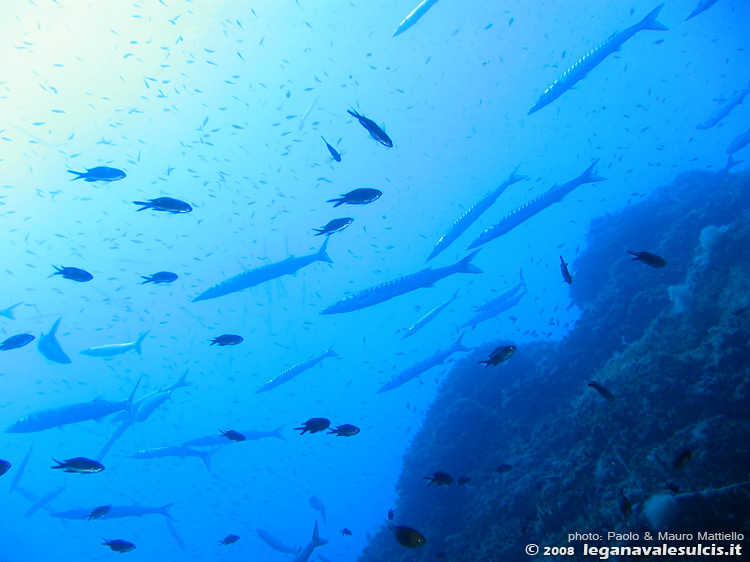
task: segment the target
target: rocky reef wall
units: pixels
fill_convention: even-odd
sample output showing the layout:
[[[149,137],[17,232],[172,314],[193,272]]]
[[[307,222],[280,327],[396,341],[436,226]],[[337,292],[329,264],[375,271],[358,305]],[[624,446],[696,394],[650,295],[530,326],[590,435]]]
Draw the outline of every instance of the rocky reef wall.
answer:
[[[568,533],[659,530],[750,532],[748,487],[727,487],[750,479],[750,173],[734,174],[697,172],[683,175],[648,198],[592,223],[587,249],[575,262],[571,298],[584,313],[564,341],[524,343],[507,364],[490,370],[476,364],[495,347],[480,348],[452,368],[407,455],[398,485],[399,500],[393,524],[418,528],[427,538],[426,547],[410,550],[399,545],[385,526],[361,555],[360,562],[393,562],[447,560],[454,562],[527,561],[524,545],[566,546]],[[467,486],[426,486],[422,477],[439,470],[472,478]],[[660,270],[629,260],[625,250],[654,252],[666,258],[669,264]],[[586,384],[593,379],[614,393],[610,401]],[[673,507],[659,512],[660,501]]]

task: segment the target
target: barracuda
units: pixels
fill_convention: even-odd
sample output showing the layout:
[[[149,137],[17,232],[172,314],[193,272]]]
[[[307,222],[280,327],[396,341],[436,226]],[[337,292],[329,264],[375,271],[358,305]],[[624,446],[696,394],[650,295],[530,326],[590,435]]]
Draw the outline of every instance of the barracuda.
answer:
[[[588,52],[569,68],[545,90],[538,100],[531,108],[527,114],[531,114],[550,104],[571,88],[611,54],[619,51],[622,45],[641,30],[667,31],[666,27],[656,20],[664,4],[662,4],[654,9],[639,22],[623,31],[614,33],[605,41]]]
[[[255,393],[262,393],[273,389],[291,380],[303,372],[313,367],[328,357],[339,357],[331,348],[324,353],[297,364],[284,371],[276,377],[272,379],[259,388]]]
[[[243,272],[221,282],[206,290],[194,298],[192,302],[195,302],[217,298],[255,286],[267,281],[286,275],[294,274],[301,269],[317,261],[323,261],[329,263],[333,263],[326,251],[328,243],[327,237],[320,249],[316,252],[300,257],[291,256],[282,261],[269,264]]]
[[[509,213],[498,222],[487,229],[473,242],[469,245],[468,249],[476,248],[509,232],[551,205],[561,200],[577,187],[584,184],[605,181],[605,179],[594,172],[598,159],[578,177],[573,180],[563,184],[554,186],[549,190]]]

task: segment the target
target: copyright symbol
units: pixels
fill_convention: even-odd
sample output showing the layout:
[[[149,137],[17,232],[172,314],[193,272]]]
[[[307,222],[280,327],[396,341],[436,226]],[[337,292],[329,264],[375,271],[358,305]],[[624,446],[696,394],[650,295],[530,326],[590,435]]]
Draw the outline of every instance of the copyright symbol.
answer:
[[[525,550],[526,554],[530,555],[534,555],[538,554],[539,550],[539,546],[535,544],[528,544],[525,548]]]

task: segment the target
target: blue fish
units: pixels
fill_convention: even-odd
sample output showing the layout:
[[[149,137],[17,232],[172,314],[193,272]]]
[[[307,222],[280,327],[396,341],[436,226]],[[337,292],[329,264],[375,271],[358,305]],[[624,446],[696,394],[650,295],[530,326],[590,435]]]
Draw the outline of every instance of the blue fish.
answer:
[[[196,302],[220,297],[249,288],[279,277],[292,274],[309,265],[318,261],[333,263],[326,251],[328,243],[327,237],[320,249],[316,252],[300,257],[291,256],[282,261],[272,263],[246,271],[223,281],[204,291],[191,301]]]
[[[126,175],[122,170],[105,166],[100,166],[89,169],[85,172],[81,172],[70,170],[68,172],[77,176],[72,181],[83,179],[87,182],[94,182],[98,181],[109,182],[125,179]]]
[[[554,186],[546,192],[507,214],[498,222],[488,228],[475,240],[469,245],[468,249],[476,248],[509,232],[551,205],[561,200],[578,186],[588,183],[604,181],[606,179],[594,173],[597,160],[578,177],[566,183]]]
[[[277,376],[266,383],[257,390],[256,393],[266,392],[275,388],[291,380],[303,372],[310,369],[328,357],[336,357],[338,356],[331,348],[324,353],[311,358],[305,361],[295,365],[287,369]]]
[[[193,439],[183,443],[182,445],[192,447],[210,447],[234,443],[233,441],[229,441],[220,435],[212,434],[213,435]],[[285,437],[280,433],[285,426],[282,425],[274,430],[270,431],[248,430],[240,431],[247,441],[259,440],[265,438],[273,437],[286,441]]]
[[[623,44],[641,30],[667,31],[666,27],[656,20],[663,6],[662,3],[644,17],[640,22],[620,32],[616,32],[605,41],[587,53],[568,69],[546,89],[537,101],[531,108],[527,114],[531,114],[550,104],[571,88],[611,54],[618,52]]]
[[[32,342],[35,338],[35,336],[28,334],[19,334],[6,338],[0,345],[0,351],[6,351],[23,347],[27,345]]]
[[[455,301],[458,295],[458,290],[453,295],[453,296],[437,306],[420,318],[411,326],[407,329],[401,339],[405,339],[415,334],[431,321],[443,310],[453,302]]]
[[[426,268],[416,273],[398,278],[372,287],[350,295],[342,299],[321,311],[323,315],[350,312],[372,306],[420,288],[430,287],[438,281],[456,273],[470,273],[474,274],[483,273],[481,269],[470,263],[477,253],[476,251],[453,265],[434,269]]]
[[[342,159],[340,153],[331,145],[327,142],[325,138],[321,136],[321,139],[324,141],[331,156],[336,162],[341,162]]]
[[[61,318],[58,318],[53,325],[47,334],[42,333],[39,339],[37,346],[39,352],[48,360],[60,364],[69,364],[73,362],[71,360],[63,350],[56,337],[57,330],[60,324]]]

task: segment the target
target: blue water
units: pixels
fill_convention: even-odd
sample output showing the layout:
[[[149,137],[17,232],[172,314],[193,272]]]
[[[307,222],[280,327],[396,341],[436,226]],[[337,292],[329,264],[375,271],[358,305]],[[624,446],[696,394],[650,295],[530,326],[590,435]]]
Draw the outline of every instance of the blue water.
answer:
[[[724,167],[726,146],[750,123],[750,101],[709,130],[696,130],[731,93],[748,85],[750,6],[738,0],[722,0],[700,16],[683,23],[697,0],[670,1],[658,17],[671,31],[641,31],[556,102],[527,117],[528,108],[568,66],[615,31],[634,24],[656,3],[439,1],[414,27],[394,39],[391,33],[417,2],[173,1],[69,3],[44,0],[1,5],[3,47],[0,209],[3,233],[0,309],[21,301],[13,319],[0,317],[0,337],[45,333],[62,316],[58,339],[74,363],[66,366],[47,362],[32,345],[2,353],[0,368],[0,426],[6,427],[34,411],[97,399],[123,400],[143,376],[138,396],[172,383],[187,370],[189,383],[143,422],[131,426],[103,460],[107,470],[91,476],[50,471],[51,458],[94,457],[118,425],[110,417],[29,434],[0,434],[0,456],[14,465],[0,480],[0,561],[108,559],[116,554],[101,546],[102,538],[131,540],[138,548],[127,557],[144,560],[289,560],[257,538],[259,526],[288,544],[307,545],[317,515],[322,536],[331,541],[319,551],[326,559],[353,562],[396,501],[394,486],[407,450],[447,368],[437,368],[391,392],[374,394],[396,374],[452,343],[475,306],[514,285],[522,268],[529,293],[510,313],[516,322],[484,322],[465,335],[470,348],[506,337],[518,343],[537,338],[561,339],[577,317],[559,273],[559,254],[571,263],[582,249],[589,222],[640,199],[684,171]],[[606,182],[584,186],[507,235],[485,246],[475,260],[483,275],[454,274],[434,285],[361,311],[322,317],[320,311],[348,294],[420,270],[434,245],[453,221],[518,167],[529,179],[512,186],[478,222],[430,265],[446,266],[465,256],[465,246],[506,213],[557,184],[574,179],[595,160]],[[331,237],[328,252],[334,264],[316,263],[299,272],[220,299],[191,303],[201,291],[246,269],[313,252],[323,242],[311,231],[342,215],[356,219],[348,229]],[[25,518],[32,501],[7,488],[32,443],[32,458],[18,485],[30,498],[67,486],[47,507],[55,511],[102,505],[169,505],[184,551],[160,517],[60,522],[43,509]],[[198,458],[131,460],[128,454],[233,429],[271,430],[283,425],[284,440],[271,438],[223,447],[214,454],[209,472]],[[268,393],[254,394],[264,382],[331,347],[339,354]],[[300,434],[292,429],[313,416],[362,428],[356,437]],[[183,199],[195,208],[190,214],[137,213],[132,201],[163,196]],[[142,355],[131,352],[107,359],[78,354],[91,346],[132,341],[148,329]],[[104,165],[125,170],[127,178],[107,184],[73,181],[67,171]],[[334,208],[325,201],[358,187],[376,187],[384,195],[371,205]],[[391,150],[374,141],[346,111],[351,106],[383,126],[395,143]],[[402,341],[400,332],[458,290],[459,298],[416,336]],[[51,275],[54,265],[86,268],[95,279],[80,284]],[[140,285],[140,276],[170,270],[181,276],[173,285]],[[210,347],[210,339],[227,332],[245,337],[237,347]],[[342,152],[342,163],[332,162],[320,135]],[[313,495],[327,506],[325,523],[308,501]],[[230,532],[242,537],[234,546],[216,547]]]

